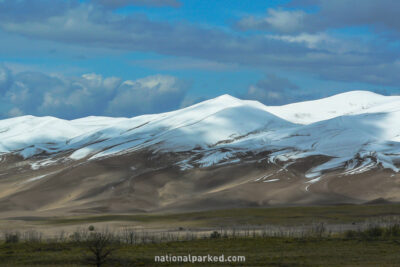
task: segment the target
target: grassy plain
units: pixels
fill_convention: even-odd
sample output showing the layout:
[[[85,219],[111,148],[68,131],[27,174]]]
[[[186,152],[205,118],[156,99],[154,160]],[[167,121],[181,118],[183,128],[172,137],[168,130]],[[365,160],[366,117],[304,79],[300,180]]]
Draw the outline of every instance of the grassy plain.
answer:
[[[393,239],[379,238],[371,240],[336,238],[284,238],[276,237],[264,238],[258,237],[250,238],[229,238],[211,239],[139,245],[120,245],[104,266],[206,266],[214,265],[219,266],[400,266],[400,246],[397,240]],[[77,245],[73,243],[19,243],[15,244],[1,244],[0,249],[0,266],[87,266],[84,259],[88,253],[86,247]],[[246,263],[216,263],[180,264],[166,263],[162,264],[153,262],[156,255],[167,255],[194,255],[201,256],[209,254],[217,256],[221,255],[230,256],[242,255],[246,257]]]
[[[160,231],[171,229],[181,229],[184,235],[192,230],[204,229],[221,231],[219,236],[212,238],[209,233],[190,238],[149,239],[145,242],[125,242],[121,238],[111,244],[116,249],[103,266],[400,266],[400,204],[376,205],[354,205],[299,207],[282,207],[221,210],[172,214],[117,214],[64,217],[31,217],[7,218],[2,222],[20,222],[29,224],[40,230],[45,228],[72,229],[79,226],[86,230],[89,224],[97,225],[95,231],[100,231],[97,224],[106,225],[118,222],[126,226],[142,227],[135,234],[145,230],[150,232],[156,229]],[[0,266],[89,266],[86,261],[90,253],[86,243],[72,239],[70,233],[66,233],[63,239],[34,238],[27,241],[22,238],[16,242],[12,240],[8,242],[0,241]],[[246,263],[154,263],[154,257],[164,255],[184,256],[188,254],[202,256],[210,254],[214,256],[246,256]],[[284,227],[289,228],[304,225],[304,234],[292,236],[279,232],[275,235],[263,232],[250,232],[245,236],[229,234],[225,237],[222,227],[229,229],[239,228],[260,229],[256,227]],[[350,231],[332,232],[325,229],[306,228],[311,225],[317,226],[321,224],[326,225],[346,225],[356,229],[363,224],[366,228]],[[395,224],[395,228],[387,231],[384,225],[377,228],[372,225],[384,224],[389,221]]]

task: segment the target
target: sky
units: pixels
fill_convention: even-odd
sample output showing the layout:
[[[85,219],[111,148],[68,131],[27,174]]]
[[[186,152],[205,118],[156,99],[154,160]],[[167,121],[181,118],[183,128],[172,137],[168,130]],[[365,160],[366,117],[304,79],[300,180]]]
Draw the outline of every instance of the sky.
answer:
[[[226,93],[242,99],[257,100],[267,105],[279,105],[320,98],[352,90],[367,90],[386,95],[400,95],[400,21],[397,14],[400,9],[400,1],[396,0],[251,0],[13,0],[0,0],[0,120],[23,115],[55,116],[66,120],[89,116],[131,117],[144,114],[165,112],[185,107]]]

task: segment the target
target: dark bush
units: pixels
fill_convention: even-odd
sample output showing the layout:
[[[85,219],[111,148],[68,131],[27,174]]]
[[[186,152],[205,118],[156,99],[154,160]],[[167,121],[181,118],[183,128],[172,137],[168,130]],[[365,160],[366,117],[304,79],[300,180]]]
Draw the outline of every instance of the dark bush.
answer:
[[[395,224],[390,226],[385,229],[384,235],[388,237],[396,237],[400,236],[400,226],[399,224]]]
[[[344,232],[344,237],[348,239],[374,239],[379,238],[385,236],[391,236],[399,230],[397,228],[391,229],[393,228],[385,228],[378,226],[369,226],[369,227],[363,230],[357,230],[359,231],[352,230],[348,230]]]
[[[20,240],[20,234],[18,233],[5,233],[5,243],[18,243]]]
[[[360,237],[360,232],[352,230],[348,230],[344,232],[344,234],[345,238],[350,239],[352,239]]]
[[[215,231],[210,234],[210,238],[215,239],[222,237],[221,236],[221,234],[217,231]]]
[[[384,232],[384,228],[377,226],[373,226],[368,228],[363,232],[365,237],[368,238],[377,238],[383,236]]]

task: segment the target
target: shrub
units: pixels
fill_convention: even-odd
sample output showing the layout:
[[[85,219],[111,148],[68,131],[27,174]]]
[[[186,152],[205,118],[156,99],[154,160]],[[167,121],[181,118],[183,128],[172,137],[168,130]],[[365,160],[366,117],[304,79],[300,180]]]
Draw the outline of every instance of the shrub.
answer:
[[[390,226],[385,229],[384,235],[388,237],[396,237],[400,236],[400,226],[399,224],[395,224]]]
[[[18,243],[20,240],[20,235],[17,231],[16,233],[7,233],[3,234],[5,235],[5,243]]]
[[[368,228],[363,232],[363,233],[366,238],[374,238],[381,237],[383,235],[384,231],[385,230],[381,227],[377,226],[372,226]]]
[[[214,231],[210,234],[210,238],[215,239],[222,237],[221,236],[221,235],[218,231]]]
[[[348,239],[352,239],[356,238],[360,236],[360,233],[356,231],[352,230],[348,230],[344,232],[344,237]]]

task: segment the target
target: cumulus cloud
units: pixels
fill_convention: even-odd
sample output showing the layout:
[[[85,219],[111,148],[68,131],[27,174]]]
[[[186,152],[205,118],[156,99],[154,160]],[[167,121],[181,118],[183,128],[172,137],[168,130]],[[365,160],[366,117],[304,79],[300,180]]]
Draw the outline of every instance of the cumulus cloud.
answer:
[[[103,78],[101,75],[93,74],[86,74],[76,78],[54,77],[60,84],[57,86],[53,86],[50,88],[45,90],[40,96],[40,102],[36,110],[40,114],[53,114],[59,117],[62,116],[77,117],[86,116],[94,114],[99,114],[103,113],[108,102],[115,96],[115,92],[122,82],[120,78],[114,77]],[[32,86],[30,81],[25,84]],[[129,116],[129,114],[125,114],[124,115]]]
[[[118,116],[126,114],[134,114],[157,113],[178,108],[183,100],[189,84],[171,76],[161,75],[155,75],[133,81],[126,81],[117,89],[117,93],[113,100],[108,103],[107,113]]]
[[[93,3],[97,3],[105,6],[111,8],[118,8],[131,5],[145,6],[158,7],[168,6],[171,7],[180,7],[181,5],[180,1],[174,0],[92,0]]]
[[[238,23],[239,27],[246,30],[250,29],[265,30],[270,30],[277,31],[285,33],[297,32],[303,28],[303,22],[306,15],[305,11],[299,10],[293,10],[271,9],[267,9],[267,16],[263,17],[248,16],[241,19]]]
[[[56,75],[49,75],[38,72],[24,72],[13,75],[11,83],[0,98],[0,117],[5,118],[28,114],[40,116],[49,115],[69,119],[92,115],[124,116],[129,117],[145,113],[154,113],[168,111],[179,107],[189,85],[181,80],[171,76],[155,75],[132,81],[125,81],[116,77],[109,77],[105,78],[97,74],[86,74],[79,77],[67,77]],[[7,69],[3,68],[10,74]]]
[[[268,9],[266,15],[261,17],[253,16],[246,16],[239,21],[238,26],[245,30],[259,30],[274,31],[282,33],[297,33],[306,32],[311,33],[333,29],[356,26],[369,26],[377,31],[388,30],[400,32],[400,22],[397,18],[400,7],[400,2],[393,0],[334,0],[294,0],[285,5],[291,9]],[[316,7],[316,11],[310,12],[305,12],[302,8],[311,6]]]
[[[283,78],[270,74],[265,78],[259,81],[255,84],[250,86],[247,92],[243,97],[247,99],[256,100],[268,105],[280,105],[298,101],[301,100],[301,94],[297,85],[293,84],[289,79]]]

